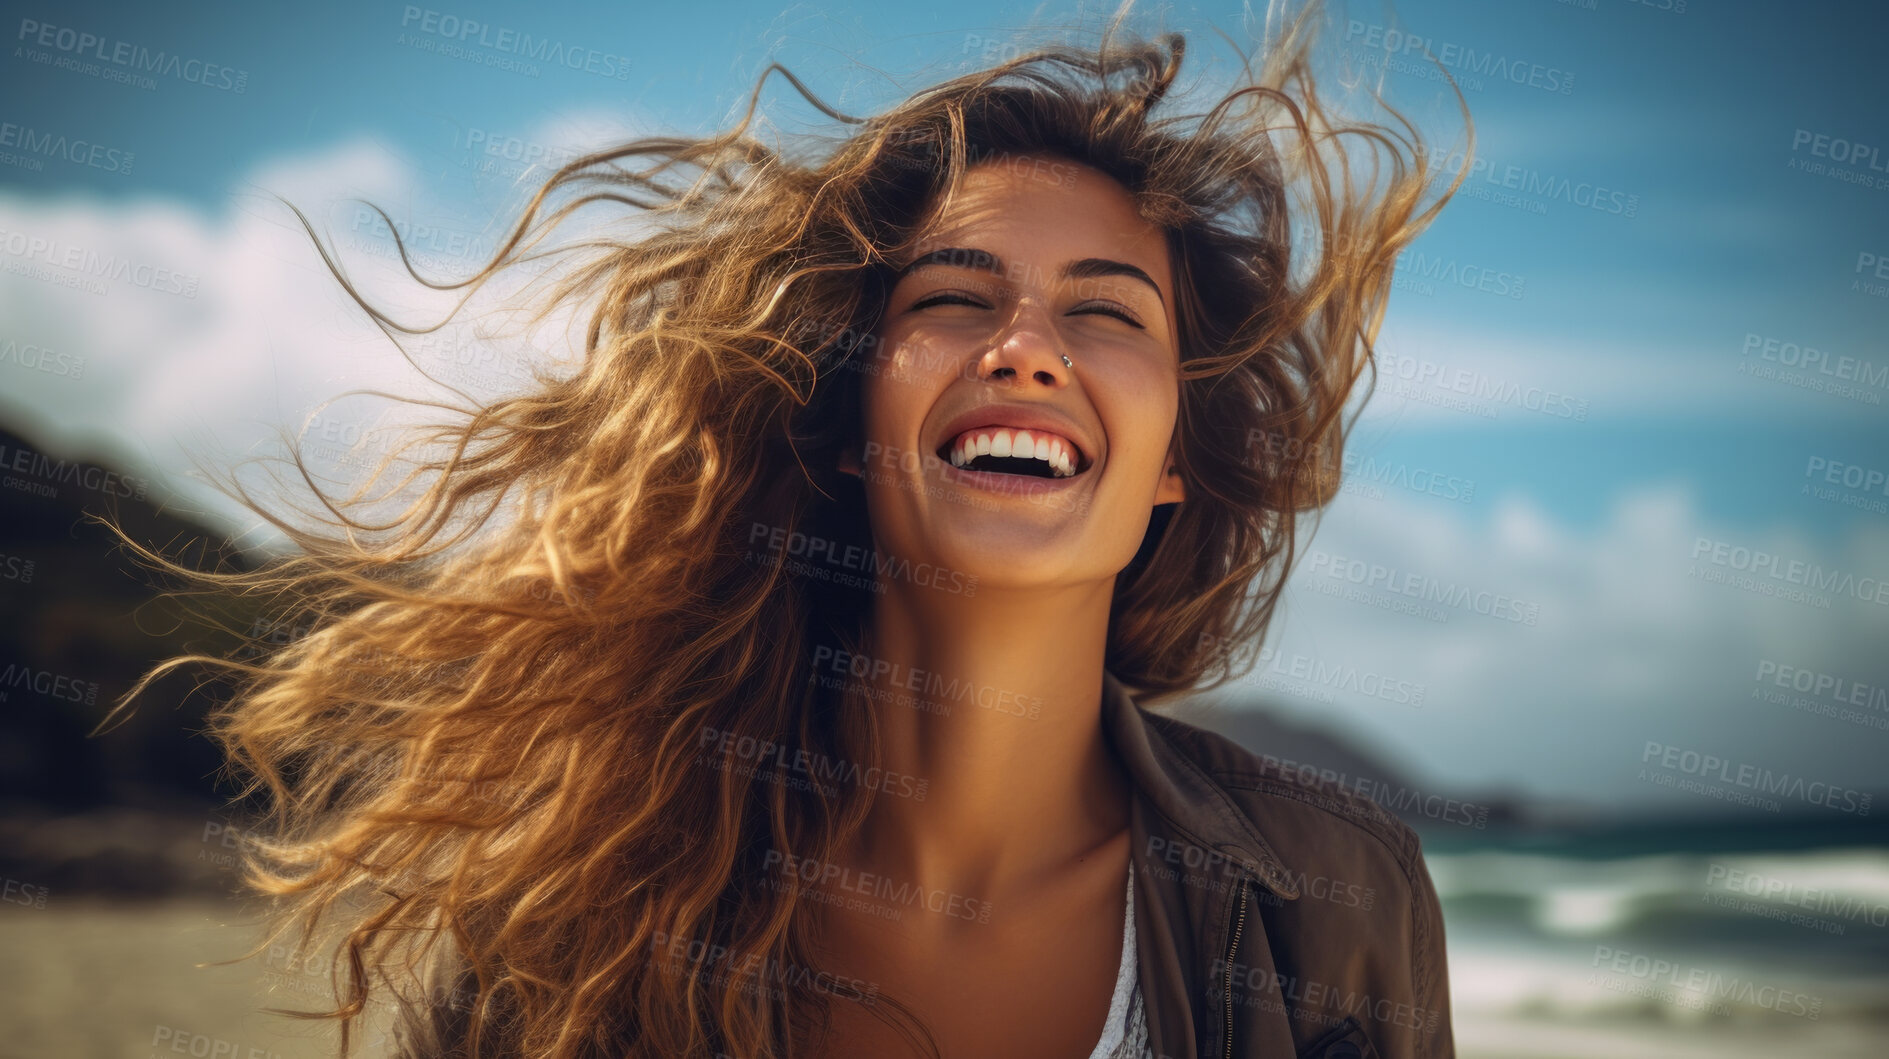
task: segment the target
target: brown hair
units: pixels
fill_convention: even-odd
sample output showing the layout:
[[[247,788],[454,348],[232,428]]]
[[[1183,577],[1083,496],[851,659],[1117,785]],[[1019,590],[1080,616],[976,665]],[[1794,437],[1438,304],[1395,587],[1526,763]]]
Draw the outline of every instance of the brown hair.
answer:
[[[896,266],[924,216],[977,161],[1029,152],[1080,161],[1116,178],[1169,235],[1182,334],[1178,461],[1189,499],[1158,509],[1141,551],[1118,578],[1106,654],[1111,673],[1155,699],[1236,677],[1263,636],[1295,549],[1295,521],[1332,497],[1345,429],[1340,412],[1369,362],[1397,258],[1457,186],[1427,205],[1421,140],[1409,122],[1340,124],[1313,90],[1310,9],[1270,47],[1265,64],[1203,115],[1164,114],[1186,48],[1179,33],[1145,41],[1121,32],[1122,11],[1094,49],[1056,44],[930,87],[869,120],[823,111],[858,128],[816,159],[793,159],[748,134],[766,72],[734,129],[708,138],[644,138],[573,160],[548,178],[488,264],[453,288],[478,284],[510,266],[580,206],[617,205],[653,222],[638,240],[608,244],[563,277],[543,306],[591,304],[580,365],[523,393],[465,408],[403,452],[411,504],[377,521],[367,491],[331,498],[308,476],[331,530],[262,511],[300,550],[254,571],[197,574],[218,589],[287,602],[306,635],[250,659],[174,658],[131,693],[179,664],[214,662],[236,683],[211,725],[248,794],[267,794],[272,817],[247,866],[246,882],[278,902],[276,937],[296,926],[305,949],[326,915],[346,928],[332,1017],[348,1025],[430,945],[451,943],[466,1003],[404,998],[413,1025],[435,1031],[426,1053],[580,1056],[786,1055],[811,1038],[835,1002],[860,1002],[897,1023],[915,1023],[896,999],[839,983],[813,963],[800,889],[757,885],[768,851],[825,862],[867,814],[873,789],[809,790],[700,760],[706,733],[733,733],[834,761],[871,764],[876,735],[871,709],[809,683],[815,645],[860,643],[864,595],[744,557],[750,526],[867,541],[861,483],[834,468],[859,431],[860,371]],[[385,327],[412,333],[369,305],[329,260],[343,286]],[[553,194],[574,197],[540,218]]]

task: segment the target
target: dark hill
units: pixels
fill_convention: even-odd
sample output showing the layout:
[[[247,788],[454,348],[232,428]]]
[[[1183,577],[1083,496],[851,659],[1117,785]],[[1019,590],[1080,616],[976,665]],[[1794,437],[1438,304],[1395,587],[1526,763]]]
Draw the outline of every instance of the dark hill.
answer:
[[[158,495],[136,476],[39,447],[33,440],[0,429],[0,799],[72,810],[108,804],[184,799],[212,803],[218,799],[211,777],[220,760],[212,743],[196,732],[211,699],[191,690],[195,681],[182,675],[155,687],[128,721],[97,739],[85,736],[140,675],[163,658],[193,649],[228,650],[236,641],[183,621],[179,603],[159,596],[165,588],[92,515],[113,518],[134,540],[195,565],[232,555],[219,533],[159,508]]]

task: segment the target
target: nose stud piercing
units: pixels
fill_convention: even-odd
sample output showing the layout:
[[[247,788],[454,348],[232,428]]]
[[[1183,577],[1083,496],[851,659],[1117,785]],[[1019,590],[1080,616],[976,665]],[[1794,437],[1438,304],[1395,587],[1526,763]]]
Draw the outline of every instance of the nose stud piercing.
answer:
[[[1062,361],[1066,367],[1073,367],[1073,363],[1066,354],[1061,357]]]

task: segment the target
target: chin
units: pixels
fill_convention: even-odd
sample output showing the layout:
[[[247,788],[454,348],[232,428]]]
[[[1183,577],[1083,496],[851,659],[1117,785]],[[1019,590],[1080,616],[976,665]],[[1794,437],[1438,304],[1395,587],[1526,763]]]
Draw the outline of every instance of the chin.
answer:
[[[1083,541],[1079,525],[1058,526],[1055,519],[1002,519],[985,513],[982,525],[952,527],[952,531],[936,535],[924,550],[940,565],[976,577],[980,585],[995,588],[1020,588],[1066,584],[1079,574],[1087,580],[1097,552],[1095,544]]]

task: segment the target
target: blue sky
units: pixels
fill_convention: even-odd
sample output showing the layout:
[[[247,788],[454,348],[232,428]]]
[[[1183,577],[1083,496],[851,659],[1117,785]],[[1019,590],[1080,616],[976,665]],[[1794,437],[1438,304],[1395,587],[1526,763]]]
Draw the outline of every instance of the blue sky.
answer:
[[[1429,471],[1476,483],[1470,504],[1394,488],[1342,499],[1319,534],[1322,546],[1540,600],[1545,621],[1525,632],[1470,614],[1427,622],[1294,589],[1276,641],[1405,674],[1436,689],[1439,705],[1401,715],[1355,697],[1286,696],[1289,710],[1362,733],[1420,775],[1601,802],[1667,800],[1677,809],[1714,807],[1615,777],[1650,738],[1720,745],[1773,768],[1828,768],[1853,786],[1876,781],[1888,730],[1749,703],[1751,658],[1798,656],[1859,683],[1889,686],[1889,609],[1846,597],[1816,609],[1687,577],[1691,544],[1701,537],[1762,546],[1864,576],[1889,576],[1889,513],[1803,491],[1813,459],[1889,471],[1889,385],[1860,385],[1848,399],[1740,371],[1786,367],[1762,354],[1766,340],[1889,366],[1889,283],[1858,262],[1889,251],[1889,70],[1881,60],[1889,13],[1876,3],[1820,4],[1807,11],[1757,3],[1511,0],[1435,2],[1341,7],[1330,32],[1334,54],[1364,61],[1386,28],[1400,25],[1453,57],[1467,49],[1570,88],[1566,93],[1482,76],[1466,93],[1492,173],[1636,196],[1631,217],[1527,193],[1513,206],[1465,194],[1414,248],[1433,269],[1519,280],[1515,298],[1406,273],[1380,341],[1388,363],[1549,390],[1586,404],[1580,421],[1497,401],[1472,414],[1441,407],[1442,388],[1379,389],[1353,442],[1382,466]],[[182,490],[185,445],[246,449],[263,420],[296,421],[316,398],[374,373],[311,253],[264,193],[279,190],[358,246],[371,244],[342,198],[361,193],[395,213],[471,234],[518,196],[519,167],[480,152],[495,140],[574,148],[642,132],[702,133],[731,121],[765,64],[780,60],[837,108],[861,115],[1000,52],[1019,25],[1095,24],[1112,9],[1045,4],[1024,19],[1004,4],[939,5],[574,5],[457,4],[198,5],[183,14],[139,4],[8,4],[0,72],[0,121],[133,154],[129,174],[55,157],[0,164],[0,229],[133,256],[201,279],[201,294],[183,299],[112,282],[101,295],[12,271],[0,275],[7,338],[82,354],[93,368],[80,380],[0,362],[0,415],[44,429],[53,441],[113,453]],[[148,88],[62,67],[61,29],[223,67],[241,93],[159,73]],[[1211,25],[1253,49],[1258,25],[1236,4],[1146,4],[1141,28],[1160,22],[1190,35],[1185,81],[1202,93],[1226,81],[1231,53]],[[471,43],[465,59],[439,53],[453,19],[597,51],[597,73],[542,64],[534,76],[493,67],[505,51]],[[1393,68],[1387,94],[1447,141],[1451,114],[1434,81]],[[766,95],[774,129],[837,131],[776,77]],[[1810,172],[1817,165],[1861,172],[1875,187]],[[1840,167],[1841,142],[1877,149]]]

